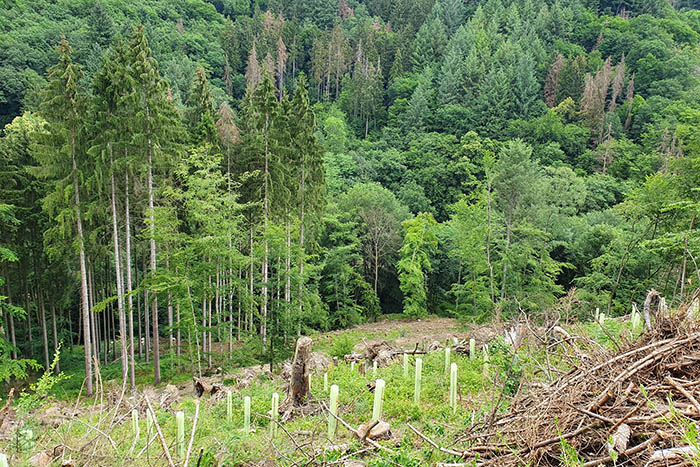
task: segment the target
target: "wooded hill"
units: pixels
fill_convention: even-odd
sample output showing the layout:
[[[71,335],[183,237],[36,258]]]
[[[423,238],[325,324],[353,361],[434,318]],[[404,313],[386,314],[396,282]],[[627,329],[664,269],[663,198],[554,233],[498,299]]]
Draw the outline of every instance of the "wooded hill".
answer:
[[[161,339],[168,350],[210,364],[212,352],[240,353],[237,341],[255,341],[255,355],[274,358],[275,348],[305,329],[341,328],[388,313],[453,315],[465,319],[487,319],[494,314],[539,313],[555,307],[583,315],[598,307],[609,315],[623,313],[655,287],[673,304],[688,300],[700,280],[697,215],[700,166],[698,67],[700,8],[696,1],[636,0],[438,0],[162,1],[0,1],[0,122],[7,123],[0,139],[0,379],[22,377],[34,358],[48,366],[52,347],[83,344],[87,375],[94,358],[122,358],[123,377],[133,379],[134,361],[151,358],[158,383]]]

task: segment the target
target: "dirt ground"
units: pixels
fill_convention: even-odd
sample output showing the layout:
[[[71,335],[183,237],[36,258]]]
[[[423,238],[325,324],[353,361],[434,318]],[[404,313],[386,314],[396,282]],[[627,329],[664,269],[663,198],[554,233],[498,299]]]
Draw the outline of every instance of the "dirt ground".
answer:
[[[472,338],[476,340],[477,345],[491,341],[497,336],[503,334],[503,325],[496,323],[481,325],[463,325],[454,319],[448,318],[431,317],[426,319],[410,320],[380,320],[376,322],[366,323],[347,330],[334,331],[323,335],[319,339],[326,339],[339,334],[350,333],[368,336],[356,344],[355,350],[360,351],[365,348],[365,343],[370,344],[382,341],[386,341],[396,347],[407,349],[413,349],[416,345],[427,346],[436,341],[442,344],[447,340],[457,339],[462,340]]]

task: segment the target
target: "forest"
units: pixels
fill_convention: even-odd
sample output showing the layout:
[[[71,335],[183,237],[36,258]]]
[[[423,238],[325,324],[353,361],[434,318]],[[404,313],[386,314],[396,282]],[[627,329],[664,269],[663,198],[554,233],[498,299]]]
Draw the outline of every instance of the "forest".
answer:
[[[485,322],[496,316],[538,315],[566,301],[572,314],[598,308],[609,316],[626,314],[654,288],[676,305],[689,300],[700,283],[698,219],[700,172],[700,99],[699,76],[700,4],[692,0],[158,0],[4,0],[0,2],[0,240],[0,378],[8,383],[51,366],[53,354],[80,350],[84,360],[70,369],[85,374],[85,394],[93,393],[93,365],[119,361],[122,379],[136,385],[136,364],[147,363],[155,384],[172,377],[182,365],[199,374],[222,354],[236,364],[287,359],[298,334],[345,328],[389,315],[453,317],[465,322]]]

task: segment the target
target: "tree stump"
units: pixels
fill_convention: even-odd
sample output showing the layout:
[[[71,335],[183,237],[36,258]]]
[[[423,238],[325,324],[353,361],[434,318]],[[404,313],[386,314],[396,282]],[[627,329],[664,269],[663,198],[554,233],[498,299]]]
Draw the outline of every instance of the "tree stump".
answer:
[[[310,392],[310,386],[309,363],[312,351],[312,339],[308,337],[304,336],[299,338],[297,342],[293,361],[288,395],[285,400],[280,406],[279,410],[283,415],[281,420],[288,420],[292,415],[295,408],[306,406]]]
[[[194,388],[198,398],[204,395],[213,395],[222,389],[222,385],[218,383],[213,383],[202,378],[193,377]]]

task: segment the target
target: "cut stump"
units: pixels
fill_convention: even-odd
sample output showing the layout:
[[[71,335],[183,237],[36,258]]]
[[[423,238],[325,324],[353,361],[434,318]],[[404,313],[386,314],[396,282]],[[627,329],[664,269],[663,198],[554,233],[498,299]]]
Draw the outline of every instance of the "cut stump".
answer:
[[[308,337],[304,336],[297,340],[294,358],[292,364],[291,375],[288,394],[285,400],[280,406],[279,411],[282,415],[282,420],[285,421],[291,418],[295,410],[305,406],[309,400],[310,390],[310,378],[309,363],[312,352],[312,339]]]

